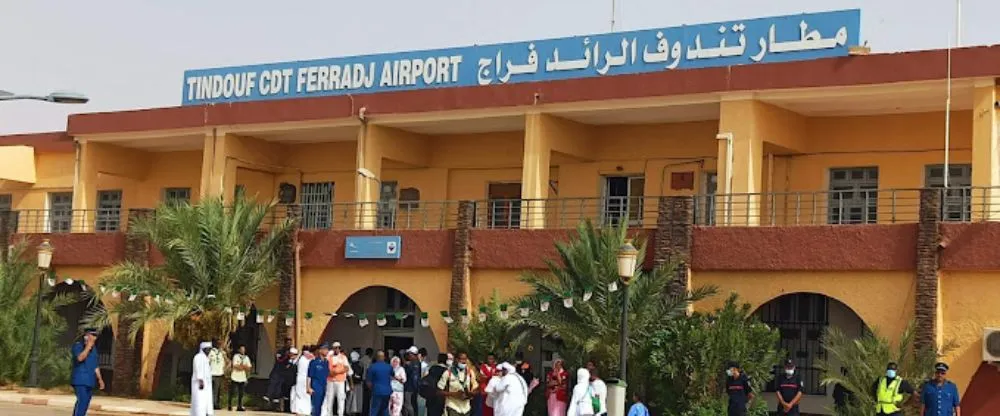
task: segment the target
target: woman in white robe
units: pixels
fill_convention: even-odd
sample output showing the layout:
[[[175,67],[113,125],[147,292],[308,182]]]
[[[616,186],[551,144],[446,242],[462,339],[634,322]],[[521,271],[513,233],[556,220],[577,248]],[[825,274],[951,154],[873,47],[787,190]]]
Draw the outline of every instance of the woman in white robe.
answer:
[[[590,372],[585,368],[580,368],[577,372],[577,383],[573,389],[572,395],[568,404],[567,416],[590,416],[595,415],[594,407],[592,401],[594,395],[590,383]]]
[[[290,401],[292,413],[302,416],[309,416],[312,412],[311,398],[307,391],[308,377],[308,369],[312,356],[308,351],[304,351],[292,361],[296,369],[296,381],[292,389]],[[289,351],[294,355],[298,352],[294,348]]]
[[[214,415],[212,379],[211,370],[207,354],[213,347],[211,342],[202,342],[199,347],[200,351],[193,359],[192,367],[191,390],[191,401],[190,416],[210,416]]]
[[[499,366],[503,372],[502,377],[494,378],[487,387],[486,391],[488,395],[493,396],[494,407],[494,416],[522,416],[527,403],[528,387],[526,383],[511,364],[505,362]]]

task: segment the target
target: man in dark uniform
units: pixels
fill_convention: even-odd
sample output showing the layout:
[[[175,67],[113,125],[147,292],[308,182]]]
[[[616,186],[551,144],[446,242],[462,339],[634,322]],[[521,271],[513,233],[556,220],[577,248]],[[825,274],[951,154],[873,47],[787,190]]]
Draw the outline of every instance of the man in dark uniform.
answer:
[[[87,329],[82,339],[73,344],[71,349],[72,355],[72,361],[71,384],[74,389],[76,397],[76,403],[74,407],[73,416],[86,416],[93,393],[93,388],[104,389],[104,383],[100,373],[98,354],[96,350],[96,343],[98,332],[94,329]]]
[[[322,412],[322,407],[325,396],[330,369],[329,364],[326,358],[330,348],[325,343],[319,347],[318,355],[309,363],[308,374],[307,393],[311,396],[312,408],[312,416],[321,416]]]
[[[748,378],[741,370],[738,363],[734,361],[730,361],[727,365],[726,376],[726,389],[728,396],[728,416],[747,416],[747,404],[753,400],[754,395]]]
[[[938,362],[935,366],[935,376],[922,385],[921,392],[922,416],[961,416],[959,392],[956,385],[946,377],[949,367],[946,363]]]
[[[890,362],[887,366],[886,375],[876,380],[872,386],[872,392],[876,402],[876,415],[881,416],[901,416],[903,413],[901,407],[905,403],[903,394],[909,394],[911,399],[914,392],[912,386],[897,373],[898,367],[895,362]]]
[[[777,400],[777,415],[799,416],[799,402],[802,396],[802,382],[799,376],[795,372],[795,365],[792,359],[785,360],[784,370],[784,374],[778,376],[778,387],[776,392]]]

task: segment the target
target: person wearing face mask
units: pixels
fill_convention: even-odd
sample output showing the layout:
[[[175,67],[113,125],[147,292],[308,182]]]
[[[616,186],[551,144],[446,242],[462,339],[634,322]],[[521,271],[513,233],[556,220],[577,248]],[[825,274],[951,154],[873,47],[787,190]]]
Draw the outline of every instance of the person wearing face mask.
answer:
[[[438,388],[445,399],[445,413],[449,416],[468,416],[472,410],[471,400],[476,394],[478,390],[478,385],[476,377],[468,363],[468,358],[467,353],[459,353],[454,365],[445,372],[438,383]]]
[[[799,402],[803,394],[802,391],[803,385],[801,380],[795,372],[795,363],[791,358],[785,361],[783,376],[779,378],[778,388],[776,392],[777,400],[777,415],[795,416],[799,416]]]
[[[730,361],[727,365],[726,376],[726,390],[728,397],[728,416],[746,416],[748,403],[753,400],[754,396],[748,376],[742,372],[738,363],[734,361]]]
[[[935,377],[924,383],[921,389],[921,416],[961,416],[959,392],[957,387],[952,381],[948,380],[946,376],[949,369],[948,365],[942,362],[935,363]]]
[[[888,416],[892,415],[899,416],[903,415],[901,407],[904,402],[904,394],[912,395],[914,391],[910,384],[897,374],[898,368],[897,363],[891,362],[887,365],[886,375],[875,381],[872,387],[872,391],[876,402],[876,415],[883,415]]]
[[[427,373],[421,381],[420,394],[426,401],[426,412],[427,416],[442,416],[444,412],[445,401],[441,391],[438,389],[438,385],[444,374],[450,367],[450,354],[440,353],[437,358],[437,363],[429,368]]]

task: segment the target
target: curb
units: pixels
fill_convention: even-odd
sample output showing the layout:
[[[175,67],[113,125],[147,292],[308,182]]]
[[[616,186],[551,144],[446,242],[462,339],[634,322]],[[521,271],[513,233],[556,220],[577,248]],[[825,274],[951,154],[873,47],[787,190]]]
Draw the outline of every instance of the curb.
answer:
[[[185,416],[190,413],[187,411],[148,411],[141,408],[121,406],[94,404],[88,409],[92,412],[107,414],[126,414],[156,416]],[[13,399],[0,397],[0,403],[7,403],[58,408],[73,408],[73,403],[61,403],[61,401],[54,401],[47,398],[29,397],[23,397],[19,399]]]

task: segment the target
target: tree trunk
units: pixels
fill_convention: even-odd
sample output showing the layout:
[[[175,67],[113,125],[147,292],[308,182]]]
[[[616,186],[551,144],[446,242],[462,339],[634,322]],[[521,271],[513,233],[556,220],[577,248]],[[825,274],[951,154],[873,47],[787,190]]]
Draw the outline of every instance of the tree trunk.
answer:
[[[285,324],[285,318],[289,312],[295,312],[296,276],[295,251],[297,243],[298,227],[297,222],[283,244],[279,257],[280,270],[279,279],[279,298],[278,313],[276,325],[275,347],[276,351],[286,347],[286,339],[293,339],[294,328]],[[298,206],[287,206],[287,215],[291,218],[298,219]],[[295,342],[301,343],[300,339]]]

